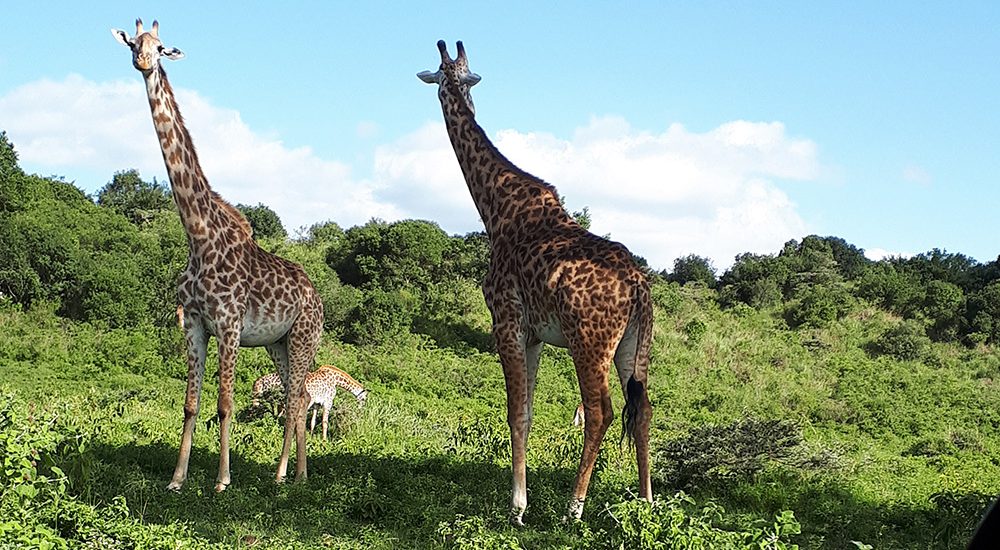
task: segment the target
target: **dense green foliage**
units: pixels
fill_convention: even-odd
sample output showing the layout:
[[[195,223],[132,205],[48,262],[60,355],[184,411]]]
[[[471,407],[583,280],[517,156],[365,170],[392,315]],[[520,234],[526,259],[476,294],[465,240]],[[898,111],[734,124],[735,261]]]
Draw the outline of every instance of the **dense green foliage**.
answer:
[[[543,351],[528,456],[529,506],[524,530],[507,527],[510,457],[502,372],[489,338],[490,320],[479,288],[490,254],[485,234],[451,236],[427,221],[373,222],[345,230],[332,221],[299,231],[294,239],[254,228],[262,247],[302,264],[324,299],[326,335],[316,361],[345,368],[371,391],[363,411],[348,395],[337,398],[331,441],[310,438],[310,478],[305,483],[277,485],[271,481],[283,426],[270,414],[248,414],[251,380],[273,368],[264,350],[242,350],[237,364],[237,419],[233,427],[233,484],[223,495],[210,494],[218,462],[218,424],[213,422],[217,385],[207,376],[188,483],[179,494],[165,491],[178,450],[184,388],[183,337],[173,324],[174,280],[186,259],[187,243],[166,190],[130,171],[116,173],[95,201],[67,182],[22,173],[6,135],[0,133],[0,517],[0,547],[235,548],[796,548],[962,548],[987,501],[1000,490],[1000,268],[943,251],[873,262],[840,238],[808,236],[773,255],[744,254],[718,279],[707,260],[691,254],[661,278],[651,273],[656,317],[650,384],[655,503],[632,499],[637,476],[632,452],[609,437],[601,449],[582,523],[561,523],[582,444],[581,432],[569,424],[579,393],[573,364],[565,350]]]
[[[100,205],[108,208],[128,218],[132,223],[139,224],[149,220],[153,216],[160,211],[170,209],[172,198],[168,187],[155,181],[151,182],[143,181],[137,170],[128,170],[116,173],[110,182],[97,192],[96,202]]]
[[[246,217],[250,224],[256,239],[283,239],[287,237],[287,232],[282,224],[279,216],[269,207],[259,202],[256,206],[237,204],[236,208]]]

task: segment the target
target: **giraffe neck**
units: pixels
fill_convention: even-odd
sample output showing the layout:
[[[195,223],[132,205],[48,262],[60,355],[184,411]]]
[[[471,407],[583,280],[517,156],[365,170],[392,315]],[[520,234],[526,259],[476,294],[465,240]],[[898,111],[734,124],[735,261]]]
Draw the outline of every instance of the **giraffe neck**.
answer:
[[[468,187],[486,230],[492,240],[501,235],[529,230],[531,223],[545,217],[548,223],[569,224],[575,223],[562,207],[555,189],[540,179],[520,169],[505,157],[493,144],[483,129],[475,120],[474,114],[451,83],[444,84],[439,95],[448,134]]]
[[[356,398],[366,391],[357,381],[345,373],[337,377],[337,384],[348,392],[352,393]]]
[[[144,74],[153,121],[168,174],[173,197],[189,240],[193,242],[207,237],[216,203],[212,196],[212,191],[202,170],[191,138],[186,128],[165,72],[162,67]]]

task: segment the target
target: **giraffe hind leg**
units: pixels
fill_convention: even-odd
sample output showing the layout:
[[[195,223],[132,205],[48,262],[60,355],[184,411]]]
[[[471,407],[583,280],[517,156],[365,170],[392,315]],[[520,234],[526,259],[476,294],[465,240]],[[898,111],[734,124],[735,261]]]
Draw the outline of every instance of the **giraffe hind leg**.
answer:
[[[312,366],[322,337],[322,323],[323,315],[321,302],[317,298],[310,309],[302,312],[291,328],[288,335],[289,383],[289,393],[288,402],[289,414],[286,418],[286,442],[290,444],[289,433],[291,428],[296,440],[296,481],[305,480],[307,476],[306,425],[306,411],[309,401],[309,397],[305,387],[305,376]],[[286,464],[288,456],[283,450],[283,458]]]
[[[287,470],[288,459],[290,451],[292,433],[288,431],[288,418],[290,413],[288,405],[289,387],[290,389],[289,374],[289,362],[287,344],[287,340],[282,338],[279,342],[266,346],[266,350],[274,363],[282,379],[285,399],[284,412],[286,425],[282,449],[279,459],[275,479],[276,482],[280,483],[284,481]]]
[[[570,347],[576,369],[584,408],[584,444],[572,494],[565,519],[577,520],[581,517],[593,470],[603,439],[614,417],[607,380],[608,369],[613,357],[613,352],[591,342],[589,346],[577,345]]]
[[[639,497],[651,502],[652,498],[649,451],[649,430],[652,413],[652,408],[647,393],[645,370],[641,365],[637,370],[636,365],[637,359],[642,359],[637,352],[640,345],[638,327],[634,324],[629,326],[616,351],[614,361],[621,382],[624,398],[622,440],[626,439],[635,447],[639,481]]]

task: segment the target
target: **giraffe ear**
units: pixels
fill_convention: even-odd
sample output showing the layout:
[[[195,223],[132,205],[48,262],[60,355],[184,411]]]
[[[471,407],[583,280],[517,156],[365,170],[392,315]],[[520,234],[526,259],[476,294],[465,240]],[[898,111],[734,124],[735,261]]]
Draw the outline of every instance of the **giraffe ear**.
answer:
[[[419,73],[418,72],[417,77],[424,82],[430,84],[436,84],[440,82],[440,71],[433,73],[429,71],[423,71]]]
[[[128,33],[122,30],[118,29],[110,29],[113,35],[117,41],[126,46],[131,48],[133,46],[133,42]]]
[[[471,87],[475,85],[481,81],[482,77],[475,73],[469,73],[463,77],[463,82]]]
[[[164,48],[160,53],[161,57],[165,57],[171,60],[178,60],[186,56],[180,49],[174,48],[170,48]]]

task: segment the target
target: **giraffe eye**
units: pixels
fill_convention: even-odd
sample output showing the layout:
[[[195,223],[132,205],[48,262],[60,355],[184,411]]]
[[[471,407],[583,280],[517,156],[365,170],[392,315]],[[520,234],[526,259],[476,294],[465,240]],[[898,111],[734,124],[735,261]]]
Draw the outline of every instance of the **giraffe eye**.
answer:
[[[160,45],[157,48],[157,52],[160,53],[162,53],[164,50],[164,46]]]

